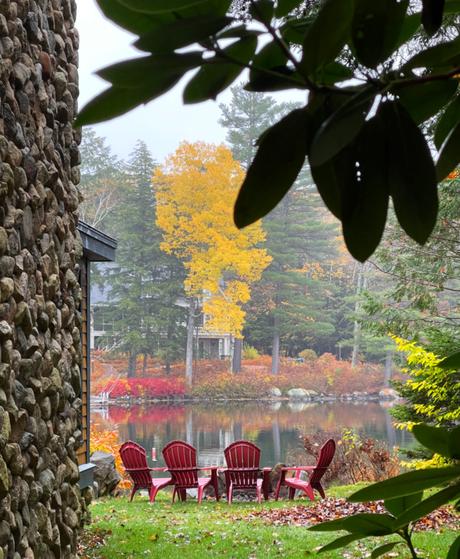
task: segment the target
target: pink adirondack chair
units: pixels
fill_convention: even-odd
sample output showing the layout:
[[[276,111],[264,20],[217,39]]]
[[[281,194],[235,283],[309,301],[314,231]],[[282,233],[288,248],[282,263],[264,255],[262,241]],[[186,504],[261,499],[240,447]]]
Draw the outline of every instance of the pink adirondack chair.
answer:
[[[258,503],[261,503],[262,493],[267,501],[270,487],[270,481],[269,474],[272,468],[259,468],[261,450],[253,443],[246,441],[236,441],[228,446],[224,451],[227,467],[224,471],[225,476],[227,500],[230,505],[232,502],[234,490],[255,490]],[[259,472],[263,472],[263,477],[259,478]]]
[[[193,488],[197,489],[197,497],[198,503],[201,503],[204,491],[207,486],[212,485],[214,490],[216,500],[219,500],[219,494],[217,472],[218,467],[214,466],[203,468],[197,467],[196,453],[196,449],[187,443],[182,441],[172,441],[165,446],[162,451],[167,468],[172,477],[171,483],[174,485],[173,498],[173,503],[177,494],[182,501],[186,501],[186,490]],[[211,477],[198,477],[198,471],[211,471]]]
[[[334,439],[328,439],[320,450],[316,466],[286,467],[282,467],[280,478],[278,482],[275,494],[275,499],[278,500],[281,487],[284,485],[289,488],[288,494],[290,499],[294,498],[296,489],[302,491],[312,500],[314,500],[314,490],[318,491],[322,498],[326,497],[324,490],[321,483],[321,479],[329,466],[335,454],[336,445]],[[309,472],[309,480],[301,480],[300,475],[302,471]],[[292,470],[296,474],[292,477],[286,477],[286,474]]]
[[[133,487],[130,497],[130,501],[132,501],[135,493],[141,489],[147,489],[149,493],[149,499],[152,504],[159,490],[171,483],[171,477],[155,478],[152,477],[151,472],[160,471],[166,472],[166,468],[150,468],[147,463],[146,452],[142,446],[132,441],[126,441],[120,448],[119,452],[125,469],[131,478],[133,483]]]

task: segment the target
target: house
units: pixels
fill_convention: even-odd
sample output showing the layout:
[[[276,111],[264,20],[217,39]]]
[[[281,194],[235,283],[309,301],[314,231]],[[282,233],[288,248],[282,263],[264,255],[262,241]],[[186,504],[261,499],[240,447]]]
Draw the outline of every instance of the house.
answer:
[[[112,238],[80,220],[78,227],[83,247],[83,255],[80,265],[80,284],[82,288],[82,304],[81,308],[82,320],[82,364],[81,368],[82,382],[82,435],[83,443],[78,450],[77,454],[80,473],[80,488],[86,487],[92,484],[92,472],[93,466],[90,462],[89,436],[90,432],[90,378],[91,374],[90,363],[90,347],[91,315],[90,311],[91,297],[90,262],[109,262],[114,260],[117,242]]]

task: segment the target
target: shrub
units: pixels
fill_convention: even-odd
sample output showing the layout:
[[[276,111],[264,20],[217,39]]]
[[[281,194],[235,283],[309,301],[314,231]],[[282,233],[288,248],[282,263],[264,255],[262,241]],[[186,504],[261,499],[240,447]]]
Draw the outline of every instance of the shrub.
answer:
[[[115,466],[122,479],[117,487],[123,489],[129,488],[131,485],[128,475],[125,470],[119,452],[120,444],[118,428],[108,429],[96,422],[91,422],[90,443],[90,452],[91,454],[97,451],[105,452],[113,455],[115,459]]]
[[[261,356],[260,355],[257,349],[250,345],[246,345],[245,343],[243,350],[243,359],[256,359]]]
[[[398,474],[400,470],[399,461],[395,450],[389,448],[386,443],[372,438],[364,438],[354,431],[350,430],[345,430],[340,433],[330,433],[322,432],[309,435],[303,437],[303,446],[312,463],[316,463],[319,451],[322,445],[327,439],[332,438],[337,443],[335,456],[326,474],[326,481],[338,481],[345,484],[354,484],[360,482],[372,482],[379,481]]]
[[[307,362],[309,361],[313,361],[317,359],[317,355],[315,351],[311,349],[305,349],[300,352],[299,353],[299,357],[303,359],[303,360]]]

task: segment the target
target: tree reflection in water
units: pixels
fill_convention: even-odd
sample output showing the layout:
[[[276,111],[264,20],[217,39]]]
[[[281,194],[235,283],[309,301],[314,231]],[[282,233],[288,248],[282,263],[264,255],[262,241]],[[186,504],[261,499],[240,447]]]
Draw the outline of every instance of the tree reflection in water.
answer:
[[[214,402],[204,404],[135,406],[127,407],[110,406],[103,416],[94,411],[93,418],[103,426],[104,421],[118,425],[120,441],[134,440],[145,447],[149,456],[151,447],[157,448],[158,465],[162,464],[161,450],[170,440],[179,439],[184,440],[197,447],[200,465],[223,465],[223,449],[234,440],[245,439],[253,441],[262,449],[262,465],[271,466],[286,459],[288,455],[301,447],[300,435],[320,431],[335,431],[343,429],[353,429],[363,435],[387,441],[392,445],[403,446],[410,441],[406,433],[395,430],[387,410],[377,403],[322,403],[315,404],[276,402],[228,402],[218,403]]]

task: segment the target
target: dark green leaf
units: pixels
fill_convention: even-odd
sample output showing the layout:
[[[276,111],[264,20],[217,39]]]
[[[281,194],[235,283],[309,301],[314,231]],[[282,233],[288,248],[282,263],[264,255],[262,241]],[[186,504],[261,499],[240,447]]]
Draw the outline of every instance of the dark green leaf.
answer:
[[[256,49],[257,43],[257,38],[252,36],[237,41],[223,50],[223,54],[220,54],[211,59],[207,59],[202,67],[190,80],[184,90],[183,95],[184,103],[195,103],[217,98],[218,94],[229,86],[238,76],[242,71],[245,65],[249,63]]]
[[[362,127],[376,92],[373,87],[365,87],[363,90],[359,91],[349,99],[323,123],[314,138],[309,156],[310,164],[316,166],[321,165],[330,159],[351,142],[357,135]]]
[[[279,29],[282,36],[284,40],[288,43],[298,44],[298,45],[302,44],[306,31],[312,24],[314,20],[314,16],[310,15],[302,18],[293,18],[286,21]]]
[[[351,20],[353,12],[353,0],[324,0],[318,13],[311,25],[307,27],[303,42],[303,53],[301,61],[301,68],[309,74],[315,71],[320,67],[334,60],[340,52],[345,44],[349,35]]]
[[[422,13],[419,12],[406,16],[402,25],[399,37],[397,42],[397,46],[399,46],[410,40],[418,30],[421,24],[421,14]]]
[[[214,16],[210,15],[197,17],[178,19],[173,22],[152,26],[148,33],[141,36],[134,44],[138,49],[154,53],[172,51],[205,39],[217,33],[232,22],[233,18],[222,16]]]
[[[449,101],[456,92],[458,84],[457,80],[449,79],[451,80],[428,82],[424,82],[400,88],[394,90],[399,96],[401,102],[417,124],[425,121],[438,113]]]
[[[179,54],[172,53],[138,58],[125,61],[113,65],[96,72],[100,77],[119,87],[126,88],[138,89],[140,85],[145,88],[150,87],[154,96],[156,96],[155,91],[158,86],[160,94],[167,90],[163,89],[163,83],[168,83],[172,77],[181,76],[191,69],[193,69],[200,65],[202,58],[201,52],[187,52],[189,53]]]
[[[337,62],[332,62],[322,67],[315,72],[314,77],[315,82],[324,85],[331,85],[347,80],[351,79],[353,77],[353,73],[352,69],[344,65]]]
[[[378,111],[386,127],[386,134],[388,154],[388,175],[390,191],[393,200],[396,215],[400,224],[407,234],[419,243],[423,244],[428,238],[436,223],[438,205],[436,173],[429,148],[423,134],[402,105],[397,101],[381,103]]]
[[[436,165],[436,172],[438,181],[441,181],[447,177],[451,171],[453,171],[460,161],[460,124],[457,124],[451,131],[444,142],[441,147]]]
[[[443,14],[444,6],[444,0],[422,0],[422,23],[426,31],[429,35],[433,35],[440,27],[442,23]]]
[[[398,497],[391,499],[385,499],[384,502],[385,507],[392,515],[397,517],[411,507],[419,503],[423,497],[423,492],[420,492],[409,495]]]
[[[238,228],[244,227],[254,222],[264,216],[273,209],[284,196],[292,185],[304,163],[308,147],[309,123],[310,118],[307,109],[295,109],[264,133],[253,161],[249,168],[237,198],[234,211],[234,221]]]
[[[357,540],[362,539],[367,536],[359,534],[358,535],[354,534],[347,534],[349,535],[342,536],[323,546],[318,550],[318,553],[328,552],[345,546]]]
[[[285,68],[287,60],[286,55],[280,48],[276,42],[273,41],[266,44],[253,58],[252,66],[257,70],[251,69],[250,76],[250,82],[254,77],[254,73],[260,74],[259,70],[275,70],[281,67]]]
[[[460,466],[450,466],[439,468],[433,468],[408,472],[372,485],[359,490],[350,496],[348,500],[352,502],[362,502],[372,500],[385,499],[418,493],[424,490],[450,481],[460,476]]]
[[[378,547],[373,550],[371,555],[371,559],[376,559],[381,556],[385,554],[390,552],[395,546],[403,544],[400,540],[395,542],[391,542],[386,544],[384,544]]]
[[[283,17],[287,15],[296,7],[300,4],[300,0],[278,0],[277,6],[275,10],[275,13],[276,17]]]
[[[398,527],[402,528],[410,523],[423,517],[445,504],[455,497],[460,495],[460,483],[457,483],[446,488],[440,491],[411,507],[398,516],[397,521]]]
[[[439,367],[440,367],[444,369],[460,369],[460,351],[458,351],[454,353],[445,358],[439,363]]]
[[[460,536],[458,536],[454,541],[449,549],[446,559],[460,559]]]
[[[460,96],[457,96],[448,106],[437,122],[434,138],[435,145],[439,149],[452,129],[460,122]]]
[[[355,515],[318,524],[308,528],[312,531],[326,531],[345,530],[353,534],[357,534],[363,536],[379,536],[392,533],[395,525],[395,519],[387,514],[381,514],[361,513]]]
[[[423,424],[418,424],[413,427],[413,434],[417,440],[425,447],[432,451],[445,457],[451,458],[449,447],[449,432],[446,428],[435,427]]]
[[[392,54],[398,42],[403,26],[409,0],[371,0],[356,0],[352,28],[352,42],[357,59],[363,64],[369,67],[374,68]]]
[[[248,91],[265,92],[271,92],[295,88],[300,89],[304,89],[305,85],[300,76],[297,72],[286,67],[279,67],[270,74],[260,71],[252,70],[250,81],[243,88]]]
[[[274,6],[274,2],[271,0],[253,0],[250,5],[249,12],[254,19],[263,23],[270,23],[273,15]]]
[[[172,12],[181,10],[199,5],[208,3],[208,0],[120,0],[120,3],[124,5],[131,10],[132,10],[144,13],[156,14],[168,12]]]
[[[150,101],[155,95],[151,92],[150,88],[143,87],[139,89],[124,89],[116,87],[111,87],[100,94],[90,101],[80,112],[75,122],[74,126],[82,126],[105,121],[121,115],[143,103]],[[168,78],[172,81],[163,84],[165,90],[173,86],[180,78]]]
[[[148,14],[144,14],[131,10],[117,0],[96,0],[101,10],[105,16],[121,27],[133,33],[140,34],[147,32],[151,27],[159,23],[158,17],[155,17]]]
[[[449,434],[449,451],[452,458],[456,460],[460,460],[460,425],[451,430]]]
[[[356,170],[356,179],[348,183],[342,199],[342,226],[345,243],[351,255],[362,263],[374,252],[382,237],[386,221],[389,198],[389,194],[386,170],[387,166],[386,152],[382,127],[378,118],[375,117],[365,123],[353,146],[356,154],[356,161],[359,166]]]
[[[457,15],[460,10],[460,0],[447,0],[445,1],[444,10],[444,15],[451,14]]]
[[[429,48],[417,54],[406,63],[402,69],[420,68],[424,67],[429,68],[450,67],[449,66],[454,68],[460,61],[460,38],[457,38],[451,41],[439,44]]]
[[[238,25],[231,28],[218,33],[217,39],[238,38],[246,38],[252,36],[257,37],[262,34],[262,32],[254,29],[249,29],[243,25]]]

